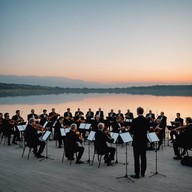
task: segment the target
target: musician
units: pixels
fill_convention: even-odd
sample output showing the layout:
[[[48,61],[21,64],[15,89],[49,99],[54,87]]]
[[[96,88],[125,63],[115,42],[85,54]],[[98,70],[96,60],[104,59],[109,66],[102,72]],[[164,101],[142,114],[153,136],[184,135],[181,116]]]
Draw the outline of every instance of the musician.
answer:
[[[72,112],[71,114],[70,108],[67,108],[67,110],[64,114],[64,123],[69,126],[74,122],[73,119]]]
[[[144,109],[140,107],[137,108],[137,113],[138,117],[134,119],[133,120],[132,125],[130,129],[130,133],[133,134],[133,141],[132,143],[133,147],[134,161],[134,165],[135,175],[131,175],[131,177],[136,178],[140,178],[140,173],[143,178],[145,176],[146,166],[147,168],[147,163],[146,152],[148,139],[147,138],[147,131],[151,130],[150,129],[149,124],[149,120],[143,116]],[[140,159],[141,161],[141,166],[140,163]]]
[[[58,121],[57,120],[59,115],[60,117],[60,114],[56,113],[55,108],[52,108],[52,109],[48,116],[49,117],[49,121],[52,122]]]
[[[155,119],[155,114],[151,111],[153,110],[149,110],[149,113],[146,114],[147,119],[148,117],[152,120],[154,121]]]
[[[97,112],[96,110],[96,112],[95,116],[98,115],[101,121],[104,120],[104,114],[102,110],[101,109],[100,107]]]
[[[108,114],[107,120],[106,124],[108,124],[105,126],[109,127],[112,126],[116,119],[116,114],[112,108],[111,110]]]
[[[116,113],[116,117],[121,117],[123,120],[124,118],[123,112],[122,114],[120,109],[119,108],[117,115]]]
[[[14,135],[13,138],[12,143],[14,144],[18,144],[16,143],[16,139],[18,136],[18,131],[17,133],[14,129],[14,120],[10,119],[9,114],[10,113],[5,113],[4,116],[4,118],[2,122],[2,128],[3,136],[4,134],[7,138],[8,136],[8,143],[9,147],[11,145],[10,143],[12,133]]]
[[[133,119],[134,118],[133,113],[129,110],[131,109],[127,109],[127,113],[125,113],[125,119]]]
[[[111,110],[108,114],[108,117],[116,117],[116,114],[112,108]]]
[[[74,153],[78,152],[78,155],[76,160],[76,164],[80,164],[84,162],[80,160],[84,152],[84,148],[83,146],[79,146],[77,142],[78,142],[82,143],[83,141],[79,134],[79,132],[77,130],[77,126],[74,122],[73,125],[72,123],[70,127],[71,131],[66,134],[65,146],[66,144],[66,156],[67,156],[69,160],[74,160]]]
[[[162,129],[163,134],[163,138],[165,138],[165,129],[167,125],[167,118],[164,114],[164,112],[161,112],[159,116],[156,118],[161,120],[160,125],[160,126],[163,130]]]
[[[22,118],[20,114],[20,110],[16,110],[16,115],[12,116],[12,118],[17,126],[18,125],[19,125],[24,123],[24,119]]]
[[[116,120],[112,126],[112,131],[116,133],[119,133],[127,131],[126,130],[126,126],[125,128],[123,120],[121,116],[117,116],[116,119]]]
[[[183,120],[180,115],[180,113],[176,113],[176,117],[174,122],[171,122],[172,126],[173,126],[170,132],[170,139],[173,143],[174,139],[174,135],[175,137],[175,139],[178,135],[178,133],[176,129],[175,128],[182,126],[183,126]]]
[[[155,132],[157,135],[159,139],[157,150],[159,150],[161,145],[162,145],[163,142],[164,130],[161,126],[161,120],[160,119],[156,119],[156,121],[154,123],[152,128],[150,123],[150,132]],[[149,116],[148,117],[149,119]]]
[[[87,120],[91,120],[94,116],[94,112],[91,111],[91,108],[89,108],[86,114],[86,118]]]
[[[79,107],[75,113],[74,119],[78,119],[80,115],[83,116],[84,114],[80,109]]]
[[[36,113],[35,115],[35,110],[33,109],[31,109],[31,113],[27,115],[27,119],[29,122],[29,119],[34,118],[36,120],[40,119],[39,118],[39,117]]]
[[[97,115],[96,114],[95,119],[92,124],[92,131],[97,132],[98,130],[98,124],[102,122],[101,121],[99,115]]]
[[[95,135],[95,150],[96,150],[98,154],[105,154],[104,160],[105,158],[105,163],[107,163],[107,166],[114,165],[110,162],[113,160],[114,160],[115,150],[117,150],[113,147],[109,147],[107,144],[107,142],[112,143],[114,142],[114,139],[110,138],[109,136],[104,133],[104,129],[105,127],[104,123],[99,123],[98,126],[98,130]]]
[[[192,119],[191,117],[187,117],[186,120],[186,125],[185,129],[184,127],[176,128],[178,129],[182,129],[183,131],[184,132],[180,132],[180,133],[176,138],[175,142],[173,143],[173,147],[175,156],[174,158],[175,160],[180,159],[182,159],[182,157],[180,153],[179,148],[180,147],[184,148],[184,150],[191,148],[192,148]]]
[[[24,136],[25,140],[26,141],[28,146],[32,148],[33,148],[34,151],[33,152],[37,158],[42,158],[45,156],[41,155],[43,151],[45,146],[45,142],[44,142],[38,139],[42,136],[42,133],[38,133],[38,130],[35,128],[36,124],[35,120],[36,119],[32,118],[30,119],[29,119],[26,129],[24,132]],[[38,150],[37,147],[39,146],[40,146]]]
[[[39,124],[43,126],[44,125],[47,120],[48,122],[48,117],[47,110],[45,109],[43,109],[43,112],[40,116],[40,123]]]
[[[3,121],[3,113],[0,113],[0,135],[2,133],[2,129]]]
[[[58,139],[58,144],[59,144],[58,148],[61,148],[62,144],[62,142],[64,139],[61,135],[61,133],[60,128],[64,128],[65,127],[64,122],[64,117],[62,116],[60,116],[57,121],[54,127],[55,129],[54,134],[56,135],[54,137],[57,141]]]

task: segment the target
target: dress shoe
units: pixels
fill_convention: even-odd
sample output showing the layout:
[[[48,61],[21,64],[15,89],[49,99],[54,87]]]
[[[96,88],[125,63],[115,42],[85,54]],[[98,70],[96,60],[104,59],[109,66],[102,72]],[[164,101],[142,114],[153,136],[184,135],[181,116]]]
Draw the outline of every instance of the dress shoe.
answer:
[[[42,154],[37,154],[36,157],[39,158],[44,158],[46,156],[40,155]]]
[[[143,173],[141,173],[141,177],[145,177],[145,174]]]
[[[181,160],[183,158],[181,156],[178,156],[174,157],[174,160]]]
[[[76,164],[83,164],[84,162],[80,160],[76,161]]]
[[[139,179],[141,177],[138,175],[131,175],[132,179],[133,178]]]

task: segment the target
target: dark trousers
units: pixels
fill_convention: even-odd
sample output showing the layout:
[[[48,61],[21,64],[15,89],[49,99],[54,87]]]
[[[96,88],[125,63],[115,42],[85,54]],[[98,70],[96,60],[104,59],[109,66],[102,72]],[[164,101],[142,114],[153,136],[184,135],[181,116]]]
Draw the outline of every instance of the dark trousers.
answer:
[[[77,150],[74,152],[78,152],[77,161],[79,161],[80,160],[82,156],[84,151],[84,147],[82,146],[78,146]]]
[[[28,143],[28,146],[34,149],[34,154],[38,154],[38,155],[42,153],[45,147],[45,142],[39,140],[34,143]],[[37,149],[38,145],[39,147],[38,152]]]
[[[134,163],[135,173],[136,175],[140,175],[140,171],[141,169],[141,174],[145,174],[146,169],[147,165],[146,150],[146,148],[140,147],[133,147],[134,159]],[[141,161],[141,167],[140,164],[140,159]]]
[[[104,159],[109,162],[110,162],[115,159],[114,158],[114,157],[116,149],[113,147],[107,147]]]

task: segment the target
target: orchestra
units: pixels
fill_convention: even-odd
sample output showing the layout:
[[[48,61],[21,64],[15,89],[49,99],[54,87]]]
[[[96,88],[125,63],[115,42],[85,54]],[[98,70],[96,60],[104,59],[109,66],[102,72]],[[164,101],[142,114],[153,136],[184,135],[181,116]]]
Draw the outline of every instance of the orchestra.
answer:
[[[35,110],[31,108],[31,113],[27,115],[27,123],[21,115],[20,110],[16,110],[16,114],[10,118],[8,113],[0,113],[0,131],[1,137],[8,137],[8,145],[15,144],[21,139],[19,136],[17,126],[26,124],[26,128],[23,135],[25,141],[34,151],[34,155],[38,158],[43,157],[42,153],[44,152],[45,144],[41,139],[42,134],[49,130],[50,130],[50,122],[52,126],[52,133],[54,140],[58,141],[58,148],[65,147],[65,156],[70,160],[75,160],[74,154],[77,153],[76,163],[80,164],[84,163],[81,160],[85,149],[83,145],[85,145],[87,137],[91,131],[95,131],[95,138],[98,151],[99,149],[103,154],[103,149],[105,152],[105,162],[108,166],[112,164],[113,159],[114,161],[115,147],[113,150],[113,144],[109,148],[106,144],[106,142],[113,143],[113,139],[111,136],[113,132],[119,134],[123,132],[129,132],[134,137],[136,127],[138,126],[135,122],[132,111],[131,113],[129,108],[124,116],[120,109],[116,114],[112,108],[105,118],[104,111],[100,108],[95,113],[89,108],[84,118],[84,112],[78,108],[73,117],[70,107],[63,115],[63,116],[55,112],[55,108],[52,108],[51,112],[47,115],[47,110],[43,108],[43,113],[39,115],[35,114]],[[168,129],[170,135],[172,136],[174,153],[177,156],[173,159],[181,159],[184,153],[178,152],[179,147],[183,147],[184,149],[192,148],[192,143],[186,145],[184,141],[184,135],[188,132],[190,140],[192,137],[190,131],[187,131],[191,125],[191,118],[186,118],[186,125],[184,125],[183,120],[178,112],[174,121],[171,121],[172,129]],[[157,150],[159,150],[164,141],[167,128],[167,118],[162,111],[155,119],[155,114],[150,110],[143,118],[145,123],[148,122],[149,128],[148,132],[155,132],[159,140]],[[132,177],[137,178],[145,174],[145,168],[138,174],[138,169],[137,160],[135,160],[136,171],[134,176]],[[91,124],[89,130],[78,128],[82,124]],[[61,127],[65,130],[69,129],[69,132],[66,132],[66,136],[61,136]],[[117,144],[123,144],[122,139],[118,138],[116,141]],[[137,146],[134,150],[135,156],[137,153]],[[101,145],[101,141],[105,143],[105,147]],[[133,147],[135,142],[133,138]],[[146,166],[146,162],[144,162],[144,167]]]

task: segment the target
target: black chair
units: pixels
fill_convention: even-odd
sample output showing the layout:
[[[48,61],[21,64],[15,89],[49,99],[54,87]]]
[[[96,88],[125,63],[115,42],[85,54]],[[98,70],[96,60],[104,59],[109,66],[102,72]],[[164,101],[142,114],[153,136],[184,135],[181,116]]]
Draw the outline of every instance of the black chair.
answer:
[[[29,149],[27,157],[27,161],[28,160],[31,152],[32,147],[28,146],[26,142],[24,142],[23,150],[22,155],[23,158],[25,151],[26,147],[30,148]]]

